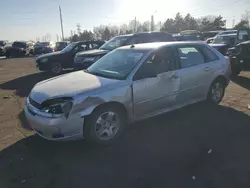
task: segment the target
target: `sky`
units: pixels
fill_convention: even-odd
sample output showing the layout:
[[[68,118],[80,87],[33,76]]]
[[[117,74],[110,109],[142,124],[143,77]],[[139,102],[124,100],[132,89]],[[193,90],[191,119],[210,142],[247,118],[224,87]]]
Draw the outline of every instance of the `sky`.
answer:
[[[60,5],[62,10],[64,33],[65,37],[70,35],[70,30],[76,30],[76,25],[80,24],[82,29],[92,30],[94,26],[114,24],[119,25],[126,23],[135,18],[140,21],[150,20],[151,15],[154,15],[155,23],[159,21],[163,21],[170,17],[174,17],[177,12],[179,12],[183,15],[190,13],[195,17],[200,17],[208,15],[222,15],[227,21],[227,26],[228,28],[232,27],[233,21],[234,19],[236,24],[240,19],[245,10],[250,10],[250,0],[219,0],[215,1],[207,0],[126,0],[0,0],[0,40],[7,40],[11,41],[18,40],[35,40],[39,37],[40,39],[49,32],[52,40],[57,40],[57,35],[61,36],[59,9]]]

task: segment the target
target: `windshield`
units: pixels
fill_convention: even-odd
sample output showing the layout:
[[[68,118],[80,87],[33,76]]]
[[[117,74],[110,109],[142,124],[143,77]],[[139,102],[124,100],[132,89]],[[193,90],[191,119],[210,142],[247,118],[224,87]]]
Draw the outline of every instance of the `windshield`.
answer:
[[[115,51],[114,51],[106,55],[100,59],[87,69],[87,73],[88,72],[95,75],[108,78],[124,80],[127,77],[136,65],[142,58],[145,52],[146,51],[139,51],[124,49],[120,49]]]
[[[101,46],[100,49],[107,50],[113,50],[124,45],[126,41],[129,37],[130,36],[117,36],[119,37],[115,37],[110,40]]]
[[[68,52],[72,50],[76,45],[76,43],[73,43],[69,45],[64,48],[61,52]]]
[[[233,36],[218,36],[214,39],[213,44],[233,44],[236,38],[236,35],[235,37]]]
[[[67,45],[66,43],[62,42],[58,42],[57,44],[56,42],[56,47],[63,47]]]

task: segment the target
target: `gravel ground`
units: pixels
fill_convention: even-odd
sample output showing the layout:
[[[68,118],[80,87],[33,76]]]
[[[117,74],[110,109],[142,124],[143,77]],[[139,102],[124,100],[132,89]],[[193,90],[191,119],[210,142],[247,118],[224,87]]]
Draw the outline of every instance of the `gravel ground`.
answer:
[[[7,188],[41,188],[64,188],[101,187],[106,188],[150,187],[217,188],[250,188],[250,152],[249,148],[250,138],[250,109],[246,108],[250,101],[250,72],[245,71],[236,79],[230,82],[221,105],[212,107],[202,103],[197,104],[128,126],[121,139],[111,146],[107,147],[100,147],[89,145],[83,141],[61,142],[49,142],[38,137],[31,131],[24,128],[27,124],[22,112],[25,99],[34,85],[39,81],[49,78],[50,74],[38,72],[35,67],[34,58],[21,58],[17,59],[0,59],[0,188]]]

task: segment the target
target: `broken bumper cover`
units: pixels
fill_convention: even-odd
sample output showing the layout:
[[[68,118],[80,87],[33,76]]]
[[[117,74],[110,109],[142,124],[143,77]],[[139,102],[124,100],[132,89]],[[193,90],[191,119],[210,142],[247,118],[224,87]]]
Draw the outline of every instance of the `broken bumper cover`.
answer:
[[[24,109],[25,115],[29,123],[31,128],[40,136],[48,140],[73,140],[82,139],[83,137],[83,131],[84,117],[81,117],[80,114],[71,114],[67,119],[63,116],[58,118],[50,118],[41,116],[35,113],[31,108],[26,105],[25,104]]]

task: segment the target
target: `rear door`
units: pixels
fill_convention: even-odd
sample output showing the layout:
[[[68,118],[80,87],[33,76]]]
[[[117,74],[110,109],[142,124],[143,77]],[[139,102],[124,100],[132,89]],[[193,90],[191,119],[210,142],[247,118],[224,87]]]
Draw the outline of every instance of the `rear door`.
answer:
[[[217,61],[218,59],[215,54],[214,61],[208,61],[207,57],[204,53],[202,46],[178,46],[177,49],[179,55],[180,61],[180,72],[179,74],[181,79],[180,92],[177,97],[177,103],[180,105],[191,103],[206,98],[207,91],[216,68],[219,68]]]

